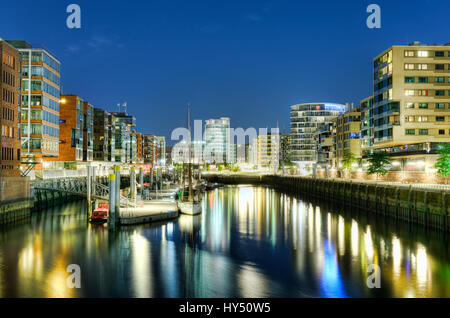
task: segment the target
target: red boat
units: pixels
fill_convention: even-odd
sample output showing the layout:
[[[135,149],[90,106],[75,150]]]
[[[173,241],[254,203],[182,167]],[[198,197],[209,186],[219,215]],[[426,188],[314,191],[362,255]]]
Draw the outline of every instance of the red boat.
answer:
[[[95,222],[102,223],[107,222],[109,214],[109,204],[107,203],[99,203],[97,207],[92,213],[90,220],[91,222]]]

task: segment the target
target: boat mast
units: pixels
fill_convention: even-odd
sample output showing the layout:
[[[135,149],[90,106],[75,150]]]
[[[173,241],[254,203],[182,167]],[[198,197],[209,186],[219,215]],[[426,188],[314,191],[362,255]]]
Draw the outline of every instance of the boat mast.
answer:
[[[189,202],[193,202],[192,193],[192,180],[191,161],[191,130],[190,111],[190,104],[188,104],[188,127],[189,133],[188,152],[189,157],[188,168],[188,172],[189,188],[189,192],[188,200]]]

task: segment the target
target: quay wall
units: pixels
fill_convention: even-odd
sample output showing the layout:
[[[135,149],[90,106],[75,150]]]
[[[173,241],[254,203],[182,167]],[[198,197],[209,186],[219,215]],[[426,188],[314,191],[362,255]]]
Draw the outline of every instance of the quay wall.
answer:
[[[395,185],[385,185],[330,179],[322,179],[302,177],[268,175],[258,176],[234,175],[205,175],[204,177],[207,181],[228,184],[248,184],[269,186],[293,194],[300,194],[344,206],[362,210],[368,214],[380,215],[387,218],[392,218],[425,227],[446,231],[450,231],[450,219],[449,206],[450,194],[442,190],[431,190]]]
[[[26,218],[30,216],[33,205],[33,199],[30,193],[30,180],[26,177],[0,177],[0,224],[12,223]]]

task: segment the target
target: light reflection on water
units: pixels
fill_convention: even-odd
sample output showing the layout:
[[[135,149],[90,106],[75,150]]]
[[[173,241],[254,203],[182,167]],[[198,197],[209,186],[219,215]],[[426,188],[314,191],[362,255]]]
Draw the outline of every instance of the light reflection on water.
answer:
[[[366,215],[320,206],[264,187],[230,186],[205,193],[202,214],[196,217],[184,216],[168,223],[123,228],[114,233],[108,231],[107,226],[88,224],[84,203],[75,203],[34,214],[30,221],[23,224],[2,228],[0,238],[0,297],[372,297],[376,296],[395,297],[450,297],[450,254],[446,236],[441,233],[423,231],[408,225],[396,225],[390,220],[368,220]],[[79,289],[67,288],[66,282],[68,275],[65,268],[70,264],[80,264],[83,288]],[[381,267],[381,289],[369,289],[366,284],[368,275],[367,270],[372,263]]]

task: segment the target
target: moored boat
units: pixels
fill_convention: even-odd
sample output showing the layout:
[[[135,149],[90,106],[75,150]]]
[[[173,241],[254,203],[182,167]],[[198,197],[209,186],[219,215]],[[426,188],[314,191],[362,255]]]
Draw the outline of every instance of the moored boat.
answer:
[[[99,203],[97,207],[92,213],[91,218],[90,216],[90,221],[94,223],[104,223],[108,221],[109,213],[109,204],[107,203]]]

